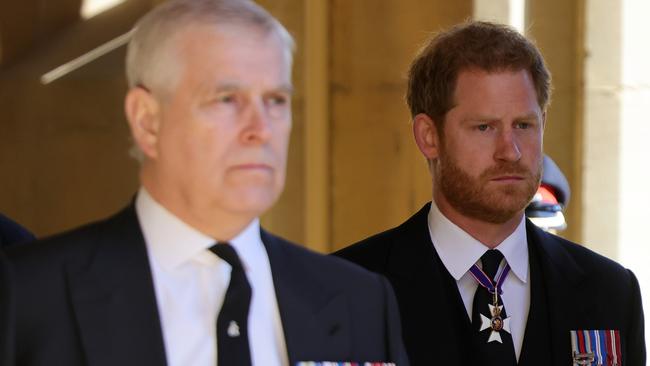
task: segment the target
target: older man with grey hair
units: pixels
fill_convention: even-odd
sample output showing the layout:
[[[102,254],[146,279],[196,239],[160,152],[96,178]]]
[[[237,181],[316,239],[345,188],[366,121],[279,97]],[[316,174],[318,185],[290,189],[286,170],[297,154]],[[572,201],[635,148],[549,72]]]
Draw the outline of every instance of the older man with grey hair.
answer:
[[[281,24],[256,4],[246,0],[170,0],[148,13],[136,26],[128,49],[127,70],[130,87],[124,105],[134,141],[142,156],[140,175],[141,187],[133,203],[112,217],[11,252],[8,257],[13,267],[14,313],[8,335],[10,361],[20,365],[293,365],[311,361],[391,362],[407,365],[394,296],[386,280],[347,262],[307,251],[261,229],[258,217],[272,206],[283,189],[291,119],[291,72],[293,40]]]

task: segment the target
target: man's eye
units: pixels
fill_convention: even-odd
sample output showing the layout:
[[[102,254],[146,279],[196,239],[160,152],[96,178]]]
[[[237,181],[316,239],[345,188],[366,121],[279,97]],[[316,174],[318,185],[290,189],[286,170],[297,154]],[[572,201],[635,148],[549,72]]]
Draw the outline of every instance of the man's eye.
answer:
[[[531,127],[531,124],[527,122],[519,122],[516,124],[516,128],[521,129],[527,129]]]
[[[269,101],[271,105],[283,105],[287,104],[288,98],[285,96],[280,96],[273,96],[269,98]]]
[[[480,131],[487,131],[489,129],[489,125],[485,124],[481,124],[476,126],[476,129]]]
[[[231,103],[235,101],[235,96],[231,94],[223,94],[225,95],[221,95],[217,96],[216,101],[220,103]]]

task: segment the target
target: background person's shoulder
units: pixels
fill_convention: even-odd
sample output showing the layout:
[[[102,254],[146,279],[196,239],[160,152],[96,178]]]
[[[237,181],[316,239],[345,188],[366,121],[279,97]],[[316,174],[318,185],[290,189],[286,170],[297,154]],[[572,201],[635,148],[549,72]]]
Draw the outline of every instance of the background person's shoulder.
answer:
[[[15,245],[32,241],[35,239],[34,235],[28,230],[12,220],[5,216],[0,213],[0,248],[3,248]]]
[[[111,241],[125,241],[123,239],[137,235],[141,235],[136,215],[131,204],[124,209],[110,217],[83,225],[51,236],[38,239],[28,245],[13,246],[5,251],[9,260],[15,268],[31,268],[35,270],[59,265],[70,260],[91,259],[93,254],[100,245],[110,246]]]

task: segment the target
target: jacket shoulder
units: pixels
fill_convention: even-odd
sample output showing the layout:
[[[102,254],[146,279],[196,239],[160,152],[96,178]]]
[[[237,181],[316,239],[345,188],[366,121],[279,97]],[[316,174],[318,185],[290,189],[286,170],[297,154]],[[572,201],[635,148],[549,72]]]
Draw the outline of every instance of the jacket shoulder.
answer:
[[[556,259],[564,255],[578,267],[581,269],[588,280],[593,283],[610,284],[616,284],[616,286],[636,281],[631,271],[615,261],[590,249],[585,246],[546,232],[543,232],[539,229],[543,238],[543,246],[545,251],[549,253],[554,253],[551,258]]]
[[[406,221],[398,226],[371,236],[363,240],[341,249],[331,254],[358,264],[371,271],[380,273],[384,273],[389,259],[394,250],[395,246],[405,242],[419,242],[423,240],[428,240],[428,214],[430,207],[430,203],[428,203],[415,214]]]
[[[562,247],[574,258],[582,264],[590,266],[602,266],[620,269],[624,269],[620,264],[605,256],[596,252],[584,245],[576,243],[550,233],[546,233],[547,237],[554,241],[554,244]]]
[[[396,227],[379,233],[334,252],[332,255],[357,264],[365,268],[374,272],[382,272],[385,267],[391,251],[391,248],[400,236],[400,227]]]
[[[319,277],[323,274],[324,281],[327,281],[323,285],[327,286],[332,285],[347,287],[349,284],[361,281],[367,285],[378,282],[378,275],[370,272],[355,264],[340,258],[319,253],[271,234],[266,233],[267,236],[274,239],[276,245],[280,247],[284,255],[294,268],[304,271]]]

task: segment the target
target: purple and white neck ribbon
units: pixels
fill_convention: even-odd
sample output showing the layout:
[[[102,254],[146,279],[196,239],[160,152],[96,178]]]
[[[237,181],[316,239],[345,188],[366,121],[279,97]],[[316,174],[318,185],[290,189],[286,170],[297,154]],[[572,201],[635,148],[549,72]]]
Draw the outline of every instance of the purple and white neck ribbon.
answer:
[[[495,278],[496,286],[485,272],[475,264],[470,268],[470,273],[476,280],[480,285],[487,289],[490,294],[494,294],[496,289],[498,295],[502,295],[502,286],[507,276],[511,269],[508,263],[506,262],[505,266],[500,266],[496,274]]]

